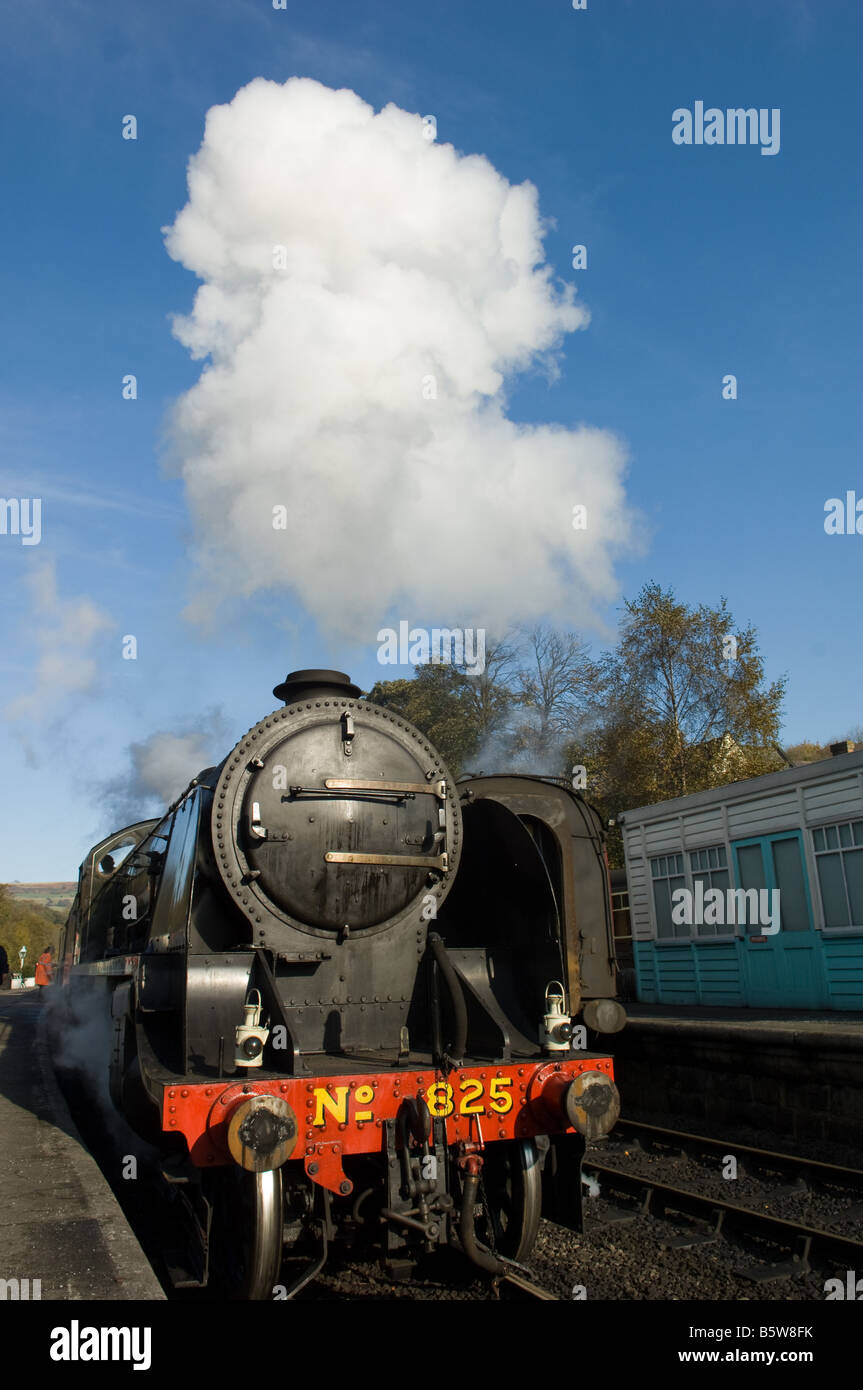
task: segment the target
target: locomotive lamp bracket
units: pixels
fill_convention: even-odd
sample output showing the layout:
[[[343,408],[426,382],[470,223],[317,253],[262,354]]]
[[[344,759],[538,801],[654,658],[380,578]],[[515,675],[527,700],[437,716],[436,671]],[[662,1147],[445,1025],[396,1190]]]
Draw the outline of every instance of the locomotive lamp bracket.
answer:
[[[259,803],[253,802],[249,826],[250,835],[259,841],[288,842],[292,837],[289,833],[275,833],[268,830],[261,822]],[[244,883],[260,875],[259,870],[253,870],[250,875],[244,876]]]
[[[235,1049],[234,1062],[236,1067],[261,1067],[264,1047],[269,1037],[269,1028],[261,1025],[262,1006],[260,993],[256,988],[249,992],[244,1005],[244,1022],[235,1028]],[[257,996],[257,1004],[250,1002],[253,996]]]
[[[567,1051],[570,1046],[572,1035],[571,1017],[566,1012],[566,1000],[564,987],[559,981],[553,980],[548,985],[545,992],[545,1012],[539,1034],[539,1038],[544,1052]]]
[[[352,754],[352,742],[355,737],[356,733],[352,714],[346,710],[342,713],[341,720],[343,737],[342,738],[344,755],[349,758]]]

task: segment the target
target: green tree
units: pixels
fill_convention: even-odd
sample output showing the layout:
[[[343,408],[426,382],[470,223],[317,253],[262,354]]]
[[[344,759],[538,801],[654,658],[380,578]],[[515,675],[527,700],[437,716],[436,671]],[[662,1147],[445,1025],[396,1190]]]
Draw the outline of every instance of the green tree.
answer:
[[[443,756],[454,776],[458,776],[464,761],[475,748],[478,736],[476,724],[463,697],[463,677],[452,666],[442,665],[416,666],[415,678],[378,682],[368,693],[369,700],[401,715],[424,733]]]
[[[441,753],[454,775],[458,776],[487,739],[505,724],[514,696],[506,678],[515,660],[515,649],[506,641],[487,643],[484,671],[473,676],[462,667],[437,663],[415,667],[415,678],[378,682],[368,693],[368,699],[400,714],[418,727]]]

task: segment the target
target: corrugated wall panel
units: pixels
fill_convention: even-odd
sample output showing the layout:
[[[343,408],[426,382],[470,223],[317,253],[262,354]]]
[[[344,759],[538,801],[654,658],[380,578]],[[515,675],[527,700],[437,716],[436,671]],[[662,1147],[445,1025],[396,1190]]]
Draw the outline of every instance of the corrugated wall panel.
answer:
[[[800,816],[796,786],[771,796],[728,806],[728,819],[729,833],[732,840],[767,834],[799,826]]]
[[[722,1006],[744,1005],[745,1000],[739,946],[738,942],[730,941],[713,945],[700,944],[693,947],[697,973],[700,1004]]]
[[[687,845],[711,844],[724,839],[724,820],[721,806],[717,806],[707,809],[701,809],[684,814],[683,819],[684,833]]]
[[[673,947],[657,948],[656,953],[656,963],[657,985],[659,1002],[666,1002],[674,1004],[698,1004],[698,995],[696,971],[692,948],[687,945]]]
[[[822,936],[823,958],[831,1009],[863,1010],[863,934],[838,937]]]
[[[636,975],[636,997],[641,1002],[653,1003],[658,1002],[656,984],[655,957],[655,949],[652,943],[633,941],[633,948],[634,960]]]
[[[644,825],[644,844],[645,852],[648,858],[672,852],[679,852],[681,847],[679,819],[675,818]]]
[[[623,826],[623,841],[625,854],[627,861],[632,857],[635,857],[641,854],[641,835],[640,826],[634,827]]]
[[[807,822],[826,822],[832,819],[840,820],[859,815],[863,812],[863,799],[861,795],[859,779],[855,776],[828,783],[821,783],[804,788],[803,794]]]
[[[629,895],[630,918],[633,937],[637,939],[649,939],[652,934],[649,903],[650,891],[647,866],[644,859],[640,858],[627,863],[627,879]]]

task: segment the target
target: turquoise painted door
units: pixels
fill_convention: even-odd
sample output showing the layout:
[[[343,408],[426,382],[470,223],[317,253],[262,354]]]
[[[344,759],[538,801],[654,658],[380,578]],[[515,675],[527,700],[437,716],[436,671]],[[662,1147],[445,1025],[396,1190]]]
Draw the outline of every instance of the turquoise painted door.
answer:
[[[741,928],[743,963],[747,1000],[750,1005],[777,1008],[821,1008],[827,1005],[827,992],[823,972],[820,937],[814,930],[810,896],[800,831],[791,831],[732,842],[735,887],[746,889],[767,890],[772,905],[774,890],[779,889],[780,929],[776,934],[767,934],[762,923],[749,921]]]

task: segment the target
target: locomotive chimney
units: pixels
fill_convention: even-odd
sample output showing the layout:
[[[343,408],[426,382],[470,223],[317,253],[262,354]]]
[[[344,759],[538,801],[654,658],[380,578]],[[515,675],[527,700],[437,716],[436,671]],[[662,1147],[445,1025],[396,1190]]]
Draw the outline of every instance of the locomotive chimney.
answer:
[[[285,681],[273,688],[273,694],[287,705],[314,696],[324,695],[354,699],[361,697],[361,690],[351,682],[347,674],[339,671],[324,669],[306,669],[291,672],[286,676]]]

